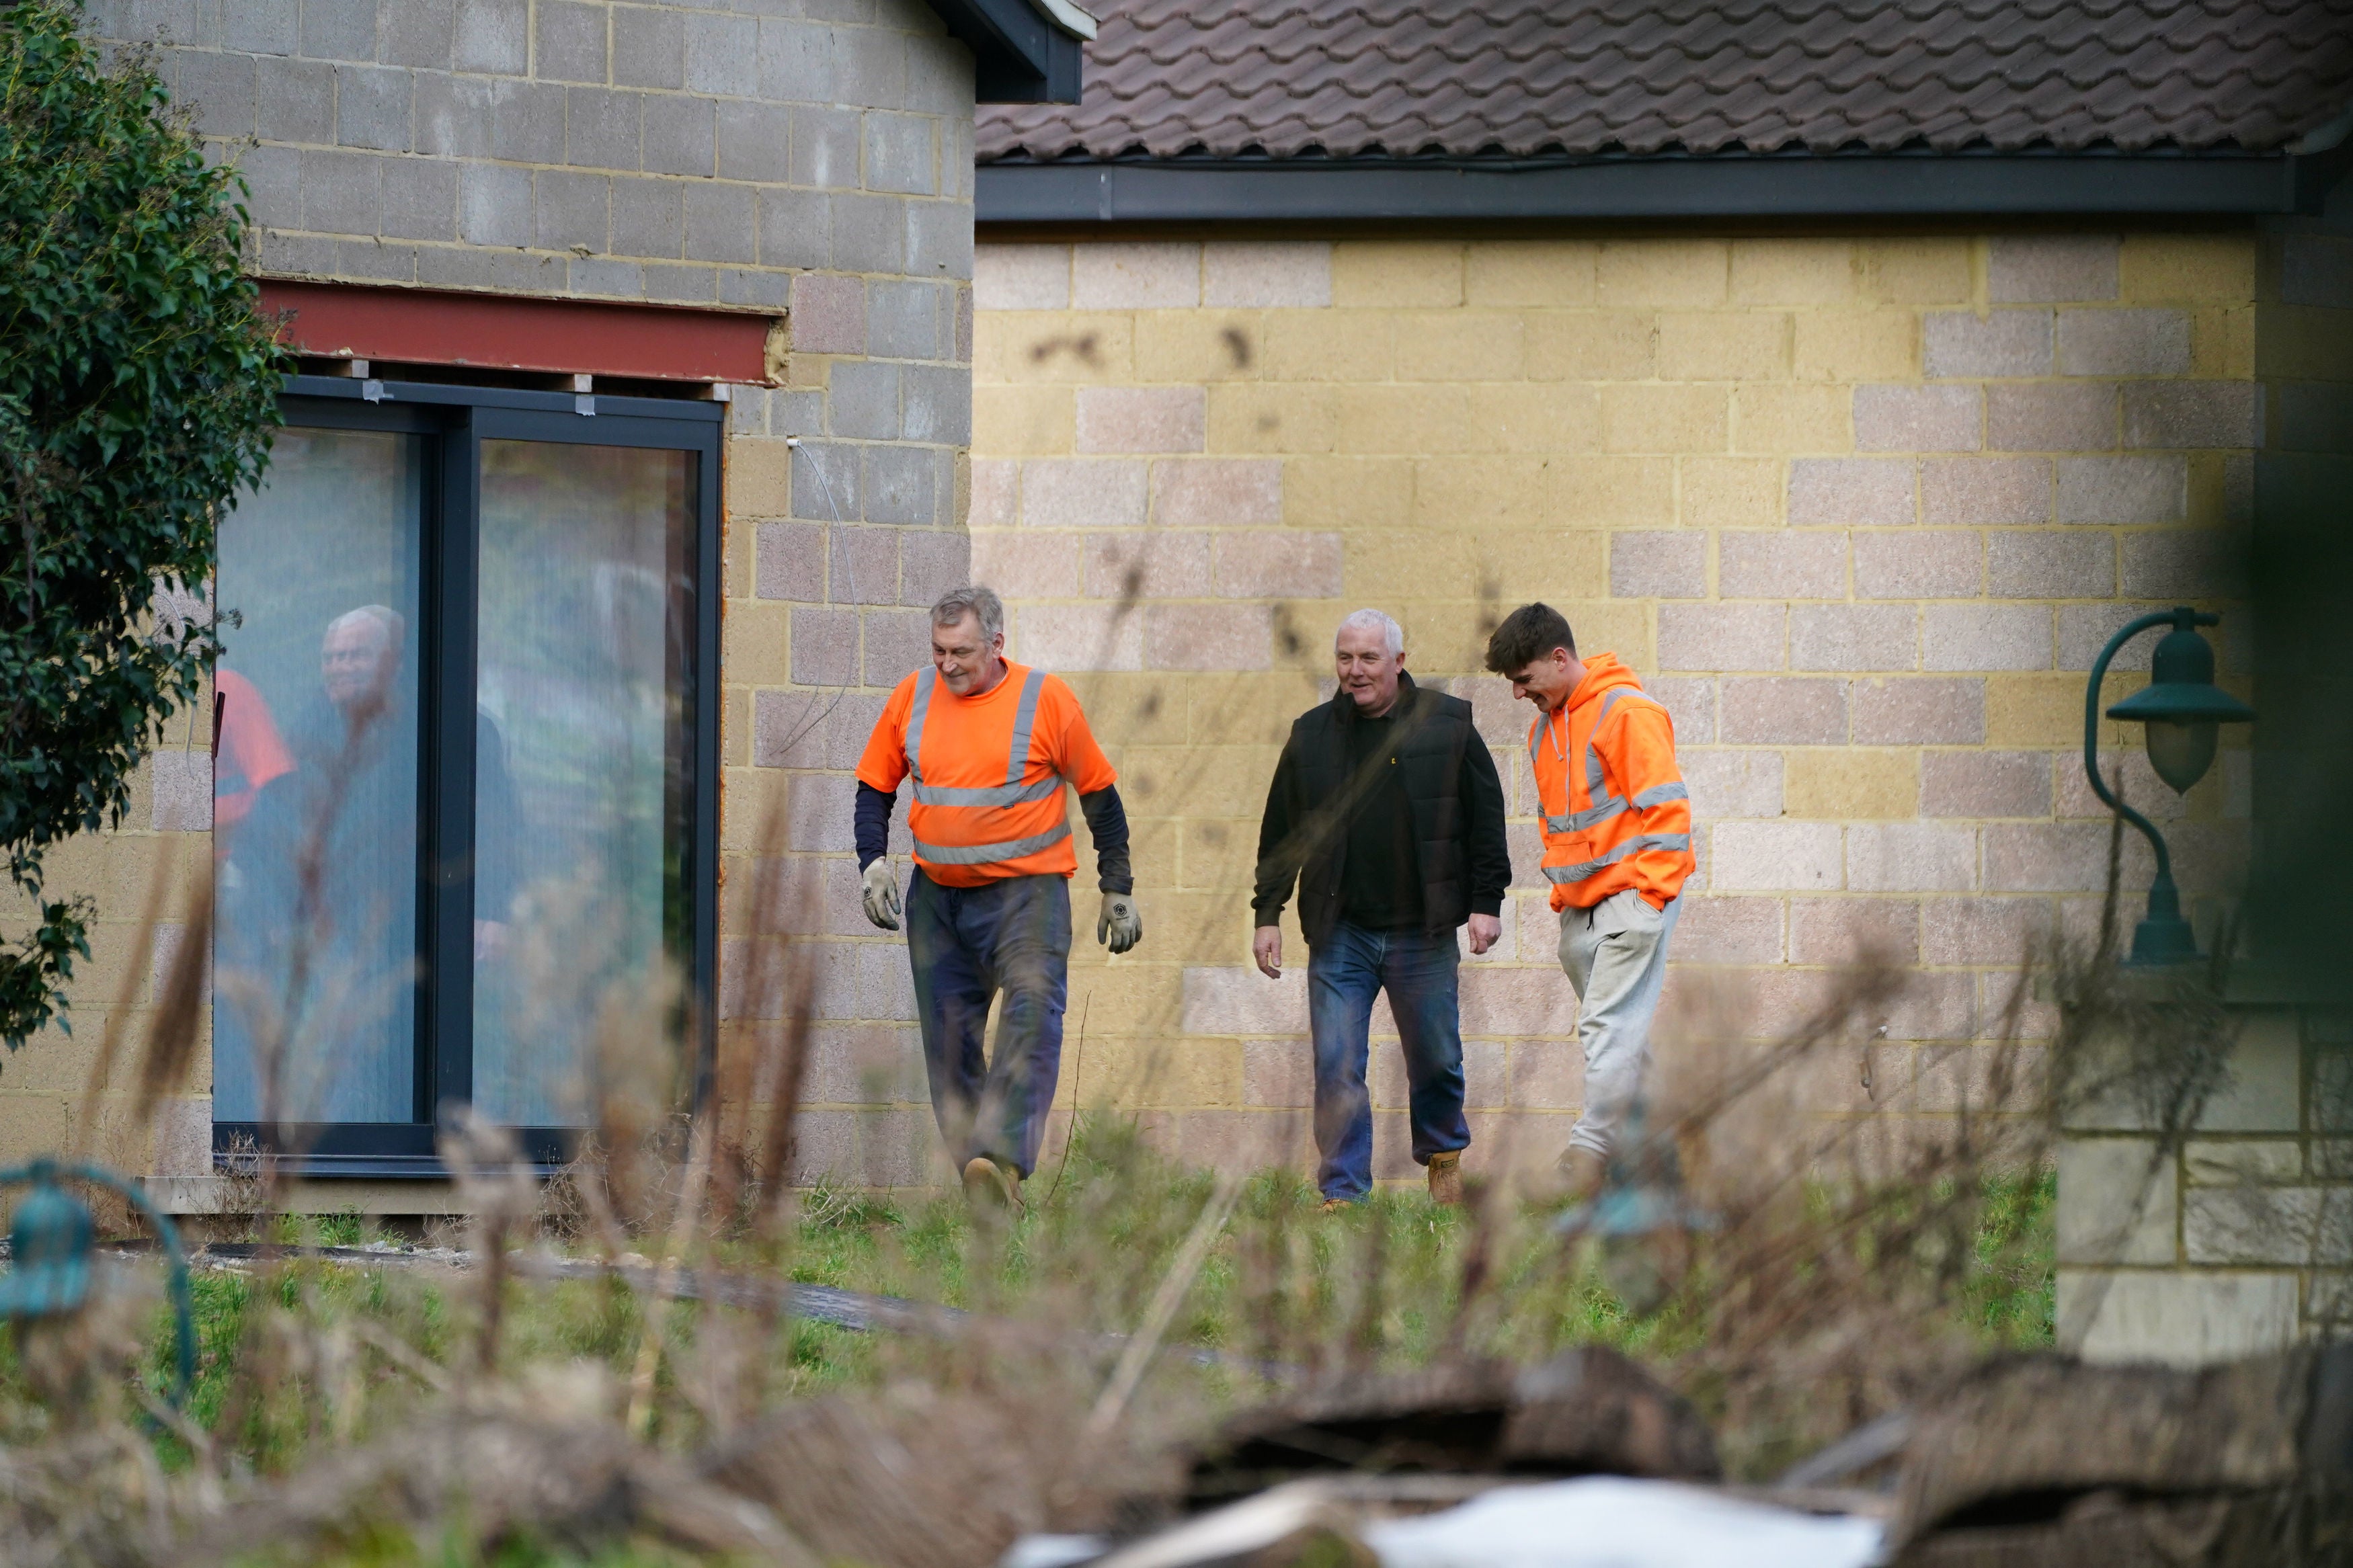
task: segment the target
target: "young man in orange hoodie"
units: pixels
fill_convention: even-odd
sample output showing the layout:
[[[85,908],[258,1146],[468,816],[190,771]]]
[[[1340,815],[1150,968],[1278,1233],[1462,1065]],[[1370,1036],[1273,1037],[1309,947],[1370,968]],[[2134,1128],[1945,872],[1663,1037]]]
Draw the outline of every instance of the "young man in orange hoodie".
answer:
[[[1537,602],[1514,610],[1492,634],[1485,664],[1538,709],[1527,741],[1538,791],[1551,908],[1560,915],[1559,958],[1580,998],[1578,1034],[1586,1058],[1584,1106],[1560,1164],[1573,1194],[1585,1196],[1599,1186],[1623,1119],[1641,1087],[1682,886],[1693,870],[1690,801],[1676,762],[1672,721],[1664,707],[1642,692],[1638,678],[1607,651],[1579,659],[1569,624],[1556,609]]]

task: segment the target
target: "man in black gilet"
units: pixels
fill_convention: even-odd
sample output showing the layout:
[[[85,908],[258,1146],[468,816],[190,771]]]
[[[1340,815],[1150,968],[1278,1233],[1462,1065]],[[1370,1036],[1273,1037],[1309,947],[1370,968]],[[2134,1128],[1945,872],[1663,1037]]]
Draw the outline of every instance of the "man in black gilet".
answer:
[[[1461,1200],[1460,1152],[1468,1145],[1458,1004],[1456,929],[1467,925],[1471,952],[1483,954],[1500,936],[1500,910],[1511,878],[1501,782],[1466,701],[1417,686],[1405,672],[1402,629],[1389,616],[1368,608],[1347,616],[1335,639],[1338,691],[1296,721],[1270,789],[1259,842],[1253,957],[1263,974],[1281,976],[1281,912],[1296,881],[1309,957],[1310,1025],[1315,1059],[1314,1126],[1321,1160],[1317,1179],[1328,1211],[1362,1199],[1371,1188],[1372,1117],[1365,1079],[1374,998],[1386,989],[1400,1034],[1408,1071],[1413,1152],[1439,1202]]]

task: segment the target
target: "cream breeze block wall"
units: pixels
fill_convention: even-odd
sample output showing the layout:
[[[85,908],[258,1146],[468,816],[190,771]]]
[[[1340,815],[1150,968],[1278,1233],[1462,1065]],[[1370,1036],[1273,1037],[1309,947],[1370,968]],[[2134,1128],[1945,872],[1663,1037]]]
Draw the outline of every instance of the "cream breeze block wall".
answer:
[[[2112,628],[2147,606],[2231,597],[2258,431],[2252,237],[2085,236],[1862,240],[988,244],[976,257],[974,570],[1013,601],[1016,653],[1071,677],[1124,778],[1149,939],[1115,963],[1081,942],[1062,1086],[1066,1100],[1131,1108],[1195,1158],[1296,1155],[1305,1137],[1303,951],[1279,985],[1248,969],[1248,894],[1261,795],[1290,719],[1318,698],[1335,622],[1369,603],[1408,625],[1410,668],[1473,699],[1509,784],[1518,877],[1501,951],[1468,966],[1462,989],[1468,1074],[1478,1147],[1555,1152],[1581,1095],[1571,992],[1553,963],[1554,923],[1542,906],[1524,714],[1477,667],[1491,616],[1528,597],[1559,605],[1588,648],[1614,648],[1673,710],[1699,826],[1700,874],[1676,943],[1680,963],[1741,973],[1750,1031],[1780,1034],[1866,940],[1918,966],[1869,1076],[1823,1087],[1825,1110],[1942,1110],[1998,1018],[2029,934],[2096,909],[2108,829],[2078,765],[2084,671]],[[2243,857],[2246,754],[2234,751],[2183,804],[2131,759],[2131,796],[2164,822],[2193,896],[2225,893]],[[1375,1072],[1387,1173],[1404,1173],[1401,1074],[1388,1059]],[[2223,678],[2244,688],[2243,617],[2222,638]],[[2145,679],[2145,643],[2114,679],[2119,692]]]

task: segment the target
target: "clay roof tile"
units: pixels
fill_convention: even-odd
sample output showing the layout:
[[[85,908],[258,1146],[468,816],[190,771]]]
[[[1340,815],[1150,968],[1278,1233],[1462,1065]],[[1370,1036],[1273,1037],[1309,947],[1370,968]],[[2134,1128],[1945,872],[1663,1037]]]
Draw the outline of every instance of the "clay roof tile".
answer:
[[[1081,104],[983,107],[976,151],[982,161],[1152,154],[1566,153],[1984,147],[2276,147],[2329,121],[2353,101],[2353,0],[1099,0]]]

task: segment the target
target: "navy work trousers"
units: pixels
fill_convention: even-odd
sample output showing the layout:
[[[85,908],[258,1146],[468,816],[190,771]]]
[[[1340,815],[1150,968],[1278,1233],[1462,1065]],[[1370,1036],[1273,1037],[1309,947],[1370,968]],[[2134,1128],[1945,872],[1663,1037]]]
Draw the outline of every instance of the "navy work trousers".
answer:
[[[1068,879],[1056,874],[1009,878],[969,888],[942,887],[919,868],[913,877],[906,902],[907,938],[932,1100],[941,1133],[958,1166],[984,1154],[1028,1177],[1035,1166],[1056,1087],[1067,997],[1067,960],[1072,932]],[[990,1005],[1000,989],[1005,995],[993,1055],[984,1058],[984,1035]]]
[[[1408,1073],[1412,1153],[1425,1166],[1432,1154],[1469,1146],[1458,1005],[1458,949],[1454,931],[1432,936],[1418,931],[1373,931],[1342,921],[1311,952],[1308,968],[1309,1016],[1314,1059],[1314,1131],[1321,1159],[1317,1183],[1324,1197],[1354,1202],[1366,1195],[1372,1182],[1373,1119],[1366,1082],[1369,1029],[1375,996],[1386,989],[1400,1035]]]

